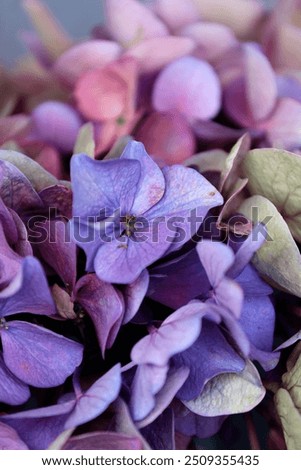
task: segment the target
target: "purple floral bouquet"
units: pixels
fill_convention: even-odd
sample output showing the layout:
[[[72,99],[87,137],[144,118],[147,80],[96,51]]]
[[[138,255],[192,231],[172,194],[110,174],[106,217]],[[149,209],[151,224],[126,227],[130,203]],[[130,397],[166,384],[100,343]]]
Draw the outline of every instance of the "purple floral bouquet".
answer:
[[[0,71],[0,449],[301,449],[301,249],[301,1],[282,0],[269,13],[258,0],[158,0],[142,3],[138,0],[103,0],[106,22],[93,29],[90,39],[76,43],[67,34],[40,0],[22,1],[36,29],[21,35],[30,52],[13,69]]]

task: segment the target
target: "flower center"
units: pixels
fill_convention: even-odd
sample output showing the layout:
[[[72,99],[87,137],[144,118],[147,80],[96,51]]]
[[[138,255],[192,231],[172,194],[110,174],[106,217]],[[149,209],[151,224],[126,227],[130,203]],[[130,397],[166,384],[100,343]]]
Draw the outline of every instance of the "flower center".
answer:
[[[121,218],[121,222],[123,223],[123,228],[124,228],[121,234],[121,236],[125,235],[128,237],[130,237],[135,231],[136,216],[129,214],[125,215],[127,216]]]
[[[3,318],[1,318],[0,321],[0,329],[3,329],[8,330],[8,328],[9,328],[7,323],[5,319]]]

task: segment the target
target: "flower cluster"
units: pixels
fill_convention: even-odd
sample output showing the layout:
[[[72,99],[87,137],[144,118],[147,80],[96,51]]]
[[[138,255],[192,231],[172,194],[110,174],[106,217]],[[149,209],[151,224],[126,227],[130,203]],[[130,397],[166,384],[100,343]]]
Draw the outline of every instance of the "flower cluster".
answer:
[[[295,448],[301,423],[299,403],[300,347],[299,343],[288,360],[286,374],[280,351],[290,349],[300,338],[301,258],[299,248],[301,241],[300,154],[301,97],[300,66],[295,52],[301,33],[294,23],[299,2],[282,2],[268,14],[258,0],[229,0],[225,11],[223,0],[155,0],[146,5],[137,0],[104,0],[106,25],[94,28],[91,39],[74,44],[40,0],[24,0],[24,5],[38,31],[22,34],[31,54],[10,71],[1,70],[0,135],[0,449],[171,449],[205,445],[205,439],[214,436],[227,448],[234,432],[233,415],[247,414],[243,431],[254,444],[253,409],[259,410],[270,426],[265,447],[282,448]]]

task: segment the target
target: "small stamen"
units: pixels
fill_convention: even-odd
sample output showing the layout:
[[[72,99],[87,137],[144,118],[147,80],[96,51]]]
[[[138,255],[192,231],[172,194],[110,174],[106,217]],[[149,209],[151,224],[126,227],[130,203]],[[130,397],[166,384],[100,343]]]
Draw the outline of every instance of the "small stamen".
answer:
[[[8,330],[9,328],[7,323],[5,319],[3,318],[1,318],[0,321],[0,329],[3,329]]]

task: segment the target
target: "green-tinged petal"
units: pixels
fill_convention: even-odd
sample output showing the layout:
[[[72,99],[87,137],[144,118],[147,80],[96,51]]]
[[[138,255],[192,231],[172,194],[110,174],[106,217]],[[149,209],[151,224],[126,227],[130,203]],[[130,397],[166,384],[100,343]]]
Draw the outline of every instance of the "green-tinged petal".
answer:
[[[21,153],[11,150],[0,150],[0,160],[8,161],[19,169],[28,179],[32,184],[34,188],[38,192],[47,187],[59,184],[62,184],[69,187],[70,183],[60,181],[48,172],[41,166],[36,162],[30,158],[26,156]]]
[[[94,158],[95,152],[95,151],[94,128],[92,123],[88,122],[81,127],[79,132],[77,138],[74,148],[74,154],[78,154],[82,153],[89,156],[89,157]]]
[[[258,194],[263,196],[270,200],[277,208],[287,223],[295,239],[300,242],[301,240],[301,156],[284,150],[276,149],[257,149],[249,152],[243,162],[243,171],[246,177],[249,179],[248,188],[252,195]]]
[[[183,402],[187,408],[198,415],[211,417],[224,415],[241,413],[249,411],[255,407],[264,397],[265,391],[256,368],[249,360],[244,370],[240,373],[227,373],[219,375],[214,378],[207,383],[200,396],[193,400]]]
[[[295,295],[301,297],[301,257],[297,246],[284,219],[278,211],[274,204],[264,197],[258,195],[247,199],[239,208],[239,212],[255,223],[261,223],[265,224],[268,235],[268,239],[255,255],[253,259],[253,263],[260,273],[273,285],[280,289]]]
[[[275,396],[275,403],[281,422],[283,429],[285,439],[288,450],[301,450],[301,416],[300,412],[296,407],[288,391],[280,387]]]

